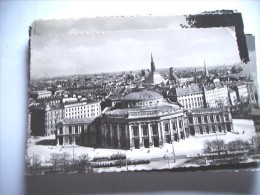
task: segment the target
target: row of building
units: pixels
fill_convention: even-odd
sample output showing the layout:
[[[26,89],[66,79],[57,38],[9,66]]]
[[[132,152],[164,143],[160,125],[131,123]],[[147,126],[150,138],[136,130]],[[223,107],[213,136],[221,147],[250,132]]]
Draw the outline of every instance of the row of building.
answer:
[[[90,100],[85,100],[81,101],[75,101],[62,103],[52,104],[42,104],[30,107],[30,121],[31,133],[32,135],[43,136],[53,135],[56,130],[56,124],[63,119],[83,119],[96,117],[101,114],[101,110],[100,101]]]
[[[36,94],[37,104],[30,107],[31,127],[32,135],[50,135],[55,134],[57,145],[77,144],[94,147],[118,148],[127,149],[140,148],[161,147],[165,144],[198,135],[222,134],[233,131],[230,107],[246,101],[252,105],[257,105],[254,88],[252,82],[235,83],[229,82],[224,83],[215,78],[212,82],[207,82],[209,75],[205,65],[205,78],[201,78],[201,83],[183,83],[176,75],[171,67],[169,77],[166,81],[155,69],[155,65],[151,55],[151,70],[149,75],[142,80],[142,85],[137,85],[136,88],[132,88],[130,93],[123,93],[115,95],[111,94],[102,103],[104,105],[101,110],[101,101],[85,99],[80,96],[75,95],[71,97],[53,97],[46,91]],[[167,85],[161,86],[162,81]]]
[[[196,108],[213,108],[227,106],[234,106],[241,103],[246,102],[252,105],[257,105],[256,92],[252,82],[240,82],[235,84],[233,83],[223,83],[217,82],[215,83],[208,83],[207,85],[201,84],[196,84],[188,86],[178,87],[170,87],[163,92],[164,97],[170,99],[171,101],[178,102],[186,109],[190,110]]]
[[[56,137],[58,145],[75,144],[96,147],[131,149],[135,149],[155,147],[162,147],[166,143],[170,143],[184,139],[189,138],[189,136],[217,134],[229,132],[233,130],[232,123],[232,117],[229,109],[207,108],[188,111],[183,108],[180,104],[165,99],[159,93],[142,88],[139,88],[123,97],[122,100],[104,112],[98,118],[85,120],[72,119],[68,120],[61,120],[57,125]]]

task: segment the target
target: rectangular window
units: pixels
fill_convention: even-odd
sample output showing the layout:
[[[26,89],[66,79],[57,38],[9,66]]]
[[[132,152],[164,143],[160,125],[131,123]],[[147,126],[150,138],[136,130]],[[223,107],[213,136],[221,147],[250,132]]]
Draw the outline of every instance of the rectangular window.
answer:
[[[172,124],[173,130],[176,130],[176,122],[173,122]]]
[[[117,136],[117,128],[113,128],[113,134],[116,138]]]
[[[84,125],[81,125],[81,131],[84,132]]]
[[[181,120],[179,120],[179,127],[182,128],[183,126],[183,121]]]
[[[134,136],[138,136],[138,126],[133,126],[133,134]]]
[[[60,130],[60,134],[63,134],[63,128],[62,127],[58,130]]]
[[[202,121],[200,116],[198,116],[198,123],[201,123]]]
[[[204,123],[208,123],[207,116],[204,116]]]
[[[147,125],[143,125],[142,127],[143,131],[143,135],[146,136],[148,135],[148,126]]]
[[[125,130],[125,126],[124,125],[120,125],[120,132],[121,136],[125,136],[126,135]]]
[[[153,134],[154,135],[158,135],[158,128],[156,124],[155,124],[151,126]]]

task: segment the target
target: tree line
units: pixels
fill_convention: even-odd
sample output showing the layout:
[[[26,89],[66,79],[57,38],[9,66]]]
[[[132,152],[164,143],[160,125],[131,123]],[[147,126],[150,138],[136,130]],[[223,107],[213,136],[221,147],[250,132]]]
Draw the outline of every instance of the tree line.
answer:
[[[229,151],[240,150],[245,150],[256,151],[260,151],[260,136],[258,135],[254,136],[249,140],[249,141],[241,139],[236,139],[236,140],[225,143],[224,140],[220,139],[216,139],[211,141],[207,140],[205,141],[202,153],[207,153],[223,151],[231,150]]]
[[[48,165],[42,165],[41,160],[39,155],[35,154],[31,157],[27,157],[26,162],[26,167],[27,173],[28,175],[43,174],[47,174],[68,173],[92,173],[93,169],[90,163],[88,155],[84,154],[81,155],[74,159],[69,153],[65,152],[61,153],[52,153],[48,162]]]

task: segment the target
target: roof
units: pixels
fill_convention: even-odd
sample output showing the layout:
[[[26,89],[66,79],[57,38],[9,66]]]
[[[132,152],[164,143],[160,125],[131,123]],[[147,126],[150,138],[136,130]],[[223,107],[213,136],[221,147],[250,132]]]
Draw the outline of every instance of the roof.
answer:
[[[63,105],[61,104],[56,104],[52,105],[48,104],[39,104],[41,105],[33,106],[29,109],[34,110],[58,110],[63,108]]]
[[[191,114],[205,114],[210,113],[208,114],[213,113],[217,113],[221,112],[221,109],[217,108],[199,108],[195,109],[192,109],[190,113]],[[228,110],[223,110],[223,112],[225,112]]]
[[[90,99],[89,100],[77,101],[65,102],[64,105],[71,105],[75,104],[75,105],[84,103],[89,104],[95,103],[99,103],[99,101]]]
[[[116,94],[118,95],[114,94],[112,95],[111,95],[105,99],[114,100],[121,100],[122,98],[122,94]]]
[[[87,118],[81,118],[67,119],[63,119],[60,121],[59,122],[59,123],[66,124],[76,124],[74,123],[81,124],[89,124],[94,121],[96,117],[91,117]]]
[[[162,99],[163,97],[158,93],[153,91],[149,91],[145,89],[143,89],[143,90],[135,92],[132,92],[123,97],[123,100],[138,101],[149,100]]]
[[[45,90],[32,91],[31,94],[39,94],[37,95],[41,94],[48,93],[53,93],[51,91],[44,89]]]
[[[139,108],[128,108],[111,110],[104,113],[105,116],[111,118],[109,117],[122,118],[131,118],[135,116],[138,117],[155,117],[166,114],[175,113],[182,111],[180,106],[178,106],[178,105],[165,102],[164,103],[164,104],[158,106],[150,107],[150,106]]]
[[[193,85],[188,87],[182,88],[180,87],[176,88],[176,95],[179,96],[189,95],[192,94],[201,93],[203,92],[201,88],[197,85]]]
[[[219,89],[227,87],[225,86],[220,83],[214,83],[216,84],[206,85],[205,84],[204,89],[207,90],[214,90],[215,88]]]

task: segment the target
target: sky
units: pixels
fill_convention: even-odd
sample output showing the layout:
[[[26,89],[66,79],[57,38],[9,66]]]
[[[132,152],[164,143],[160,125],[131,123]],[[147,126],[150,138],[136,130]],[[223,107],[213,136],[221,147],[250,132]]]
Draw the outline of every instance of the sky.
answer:
[[[240,62],[234,29],[233,27],[226,27],[224,28],[179,29],[133,30],[131,31],[127,30],[104,32],[76,33],[60,35],[47,34],[32,36],[31,41],[31,74],[32,78],[60,76],[78,74],[88,74],[106,72],[126,71],[146,69],[150,69],[150,57],[152,52],[155,64],[157,69],[175,67],[196,67],[204,65],[204,59],[208,66],[223,65],[228,65]]]

